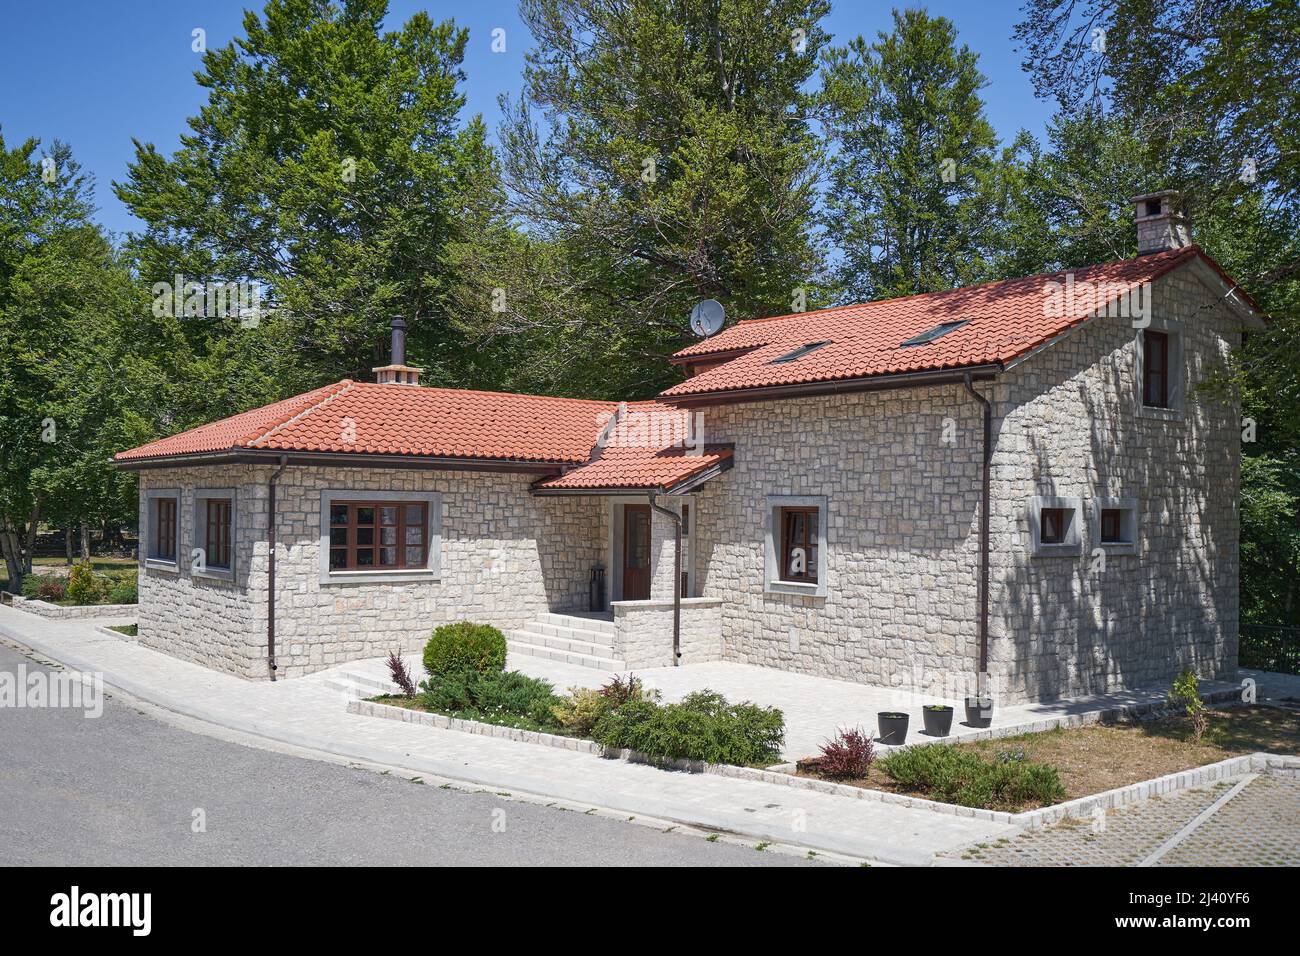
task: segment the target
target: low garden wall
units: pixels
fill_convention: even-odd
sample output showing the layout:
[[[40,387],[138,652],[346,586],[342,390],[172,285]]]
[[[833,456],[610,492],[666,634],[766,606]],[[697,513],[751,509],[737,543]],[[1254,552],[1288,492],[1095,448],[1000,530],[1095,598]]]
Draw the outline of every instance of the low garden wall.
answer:
[[[673,600],[640,600],[636,601],[616,601],[611,603],[617,634],[616,653],[629,669],[670,666],[674,665],[672,639],[674,604]],[[680,664],[688,664],[722,660],[722,598],[683,598],[681,604]]]
[[[134,616],[138,611],[138,604],[109,604],[65,606],[11,594],[13,608],[51,619],[82,619],[106,617],[121,617]]]

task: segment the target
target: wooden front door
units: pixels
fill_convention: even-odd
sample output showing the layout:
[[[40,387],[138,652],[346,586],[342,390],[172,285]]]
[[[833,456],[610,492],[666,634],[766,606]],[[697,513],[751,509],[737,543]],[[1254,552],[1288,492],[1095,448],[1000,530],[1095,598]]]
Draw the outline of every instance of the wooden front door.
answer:
[[[650,597],[651,515],[649,505],[637,505],[629,504],[624,506],[622,592],[622,600],[646,600]]]

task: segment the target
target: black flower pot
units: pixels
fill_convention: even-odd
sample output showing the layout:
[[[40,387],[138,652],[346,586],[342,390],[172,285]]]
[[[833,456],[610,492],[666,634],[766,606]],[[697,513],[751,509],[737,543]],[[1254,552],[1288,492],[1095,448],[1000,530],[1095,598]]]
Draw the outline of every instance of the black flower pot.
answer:
[[[967,697],[965,701],[966,721],[968,726],[979,728],[988,728],[991,724],[993,709],[993,699],[989,697]]]
[[[926,735],[934,737],[946,737],[950,731],[954,713],[953,707],[944,705],[927,705],[923,708],[924,730]]]
[[[878,712],[879,743],[893,745],[900,745],[904,743],[906,737],[909,721],[909,715],[902,712],[886,712]]]

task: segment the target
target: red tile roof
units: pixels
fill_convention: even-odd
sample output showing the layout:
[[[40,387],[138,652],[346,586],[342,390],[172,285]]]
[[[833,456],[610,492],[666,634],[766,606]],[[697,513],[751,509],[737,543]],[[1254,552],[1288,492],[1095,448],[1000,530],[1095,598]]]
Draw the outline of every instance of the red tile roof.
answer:
[[[679,351],[674,359],[706,361],[711,354],[749,350],[664,391],[659,398],[666,401],[715,393],[909,373],[1005,364],[1088,319],[1095,306],[1082,298],[1080,283],[1107,284],[1101,305],[1200,256],[1218,269],[1195,245],[1177,250],[1072,270],[767,319],[743,321],[713,337]],[[1065,284],[1067,275],[1073,275],[1075,294],[1056,315],[1047,307],[1050,282]],[[927,344],[904,347],[901,343],[942,323],[961,320],[967,323]],[[818,342],[829,343],[795,360],[773,365],[773,361],[798,347]]]
[[[345,381],[117,454],[118,462],[255,449],[304,452],[420,456],[562,464],[587,462],[601,426],[617,410],[617,403],[489,392]]]
[[[709,445],[693,453],[690,449],[672,448],[659,450],[647,449],[608,449],[597,459],[557,477],[543,480],[535,486],[542,491],[615,489],[628,490],[669,490],[690,478],[731,459],[731,447]]]
[[[617,403],[502,393],[343,381],[117,454],[117,461],[127,463],[251,451],[390,455],[577,467],[537,484],[541,491],[670,488],[717,465],[730,464],[731,448],[704,445],[690,414],[669,404],[675,400],[765,387],[1007,363],[1087,319],[1093,303],[1051,315],[1044,306],[1048,281],[1064,279],[1064,272],[763,320],[745,321],[678,353],[677,360],[727,358],[722,363],[668,390],[655,402]],[[1071,271],[1076,283],[1106,283],[1110,299],[1200,256],[1232,287],[1236,286],[1213,261],[1193,247]],[[930,343],[905,348],[900,343],[941,323],[958,319],[967,323]],[[810,343],[826,343],[793,361],[773,364],[773,360]]]
[[[189,455],[249,447],[250,442],[276,425],[291,419],[314,406],[351,383],[347,380],[223,419],[117,454],[114,460],[121,461]]]

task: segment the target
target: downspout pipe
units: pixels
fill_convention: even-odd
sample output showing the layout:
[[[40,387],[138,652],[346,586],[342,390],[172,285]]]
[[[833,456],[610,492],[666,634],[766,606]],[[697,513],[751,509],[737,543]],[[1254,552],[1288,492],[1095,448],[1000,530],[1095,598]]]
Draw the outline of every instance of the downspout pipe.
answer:
[[[277,541],[276,537],[277,497],[277,482],[287,468],[288,457],[281,454],[277,468],[268,481],[268,596],[267,629],[268,662],[270,679],[275,682],[277,669],[276,656],[276,559]]]
[[[658,493],[650,493],[649,498],[650,507],[673,521],[675,536],[673,585],[674,597],[673,620],[673,667],[680,666],[681,603],[682,598],[681,587],[682,563],[682,517],[676,512],[657,503]]]
[[[989,607],[990,569],[990,506],[991,496],[990,471],[992,452],[992,408],[989,400],[973,388],[971,375],[968,371],[963,378],[963,384],[967,393],[982,406],[983,418],[983,437],[980,524],[980,565],[978,594],[979,606],[978,634],[979,638],[979,656],[977,680],[977,691],[982,698],[987,692]]]

